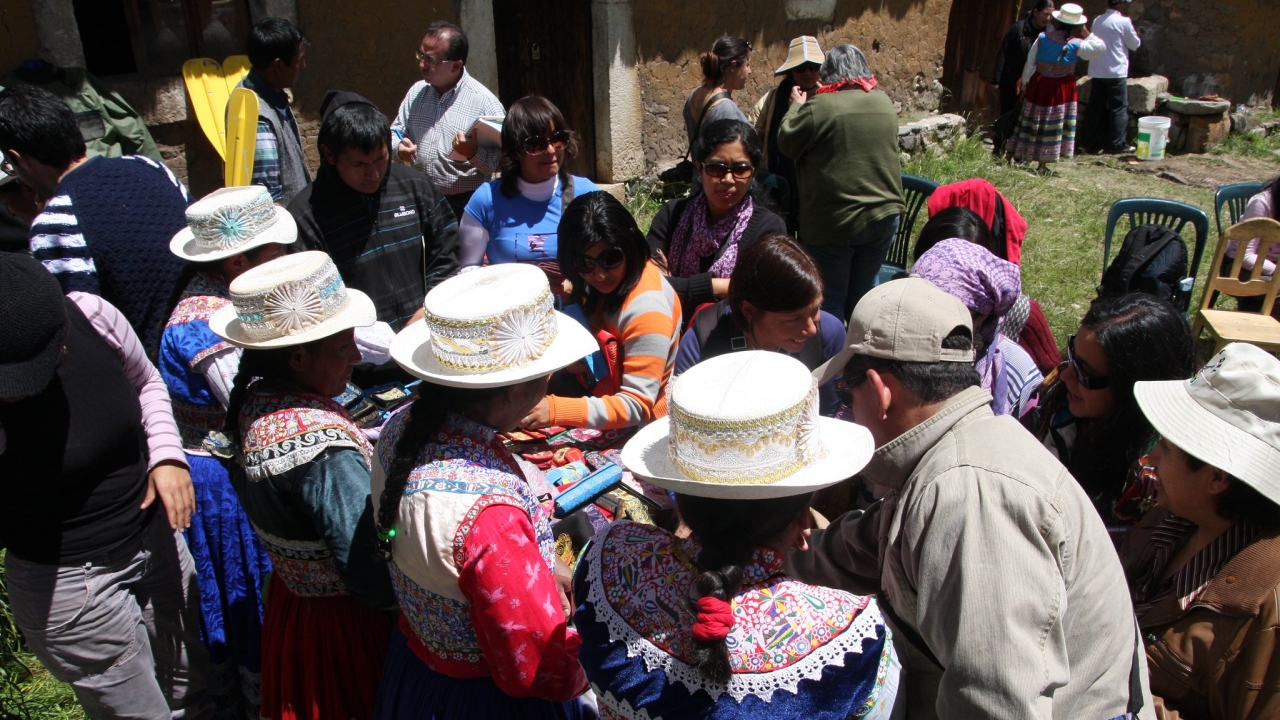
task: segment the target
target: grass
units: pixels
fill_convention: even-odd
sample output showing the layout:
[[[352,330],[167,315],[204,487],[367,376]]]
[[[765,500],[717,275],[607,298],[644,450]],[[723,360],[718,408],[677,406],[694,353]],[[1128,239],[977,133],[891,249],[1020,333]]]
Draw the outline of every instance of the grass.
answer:
[[[0,551],[0,719],[20,718],[27,720],[82,720],[85,715],[69,686],[53,678],[31,654],[25,651],[20,634],[9,609],[3,564],[3,551]]]
[[[1273,134],[1265,137],[1249,134],[1233,134],[1228,136],[1227,140],[1221,145],[1212,149],[1211,153],[1219,155],[1230,155],[1256,158],[1280,164],[1280,134]]]

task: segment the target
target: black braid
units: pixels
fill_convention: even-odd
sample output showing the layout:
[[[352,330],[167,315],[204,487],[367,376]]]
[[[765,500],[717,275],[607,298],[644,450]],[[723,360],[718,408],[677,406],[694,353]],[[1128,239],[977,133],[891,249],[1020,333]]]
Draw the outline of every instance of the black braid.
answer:
[[[265,350],[253,349],[243,350],[232,389],[229,394],[227,413],[224,425],[224,432],[236,445],[240,445],[240,416],[248,389],[253,380],[260,378],[283,380],[288,378],[288,360],[294,349],[292,347]]]
[[[786,530],[799,512],[809,506],[813,495],[803,495],[767,500],[730,500],[699,497],[677,494],[676,499],[680,515],[702,546],[695,563],[699,573],[693,582],[699,598],[708,596],[728,602],[740,591],[743,578],[743,567],[751,561],[756,547],[774,540]],[[731,668],[726,641],[722,640],[707,642],[694,641],[694,660],[703,676],[713,683],[724,685],[730,680]]]

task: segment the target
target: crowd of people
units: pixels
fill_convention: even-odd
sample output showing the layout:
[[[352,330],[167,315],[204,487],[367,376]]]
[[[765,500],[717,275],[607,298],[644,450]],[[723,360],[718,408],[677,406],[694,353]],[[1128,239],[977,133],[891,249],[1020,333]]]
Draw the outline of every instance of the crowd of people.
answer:
[[[1231,344],[1198,368],[1188,319],[1168,302],[1142,292],[1098,297],[1060,351],[1037,302],[1023,292],[1021,260],[1028,224],[992,185],[976,178],[936,190],[906,278],[877,281],[904,209],[894,110],[859,48],[794,39],[775,88],[747,115],[732,100],[751,71],[751,43],[723,36],[701,58],[703,80],[684,104],[693,180],[689,196],[664,203],[645,235],[624,203],[566,168],[580,140],[553,102],[532,94],[505,108],[467,72],[467,35],[451,22],[430,24],[416,55],[421,74],[392,120],[358,93],[331,90],[323,99],[314,178],[286,92],[304,69],[308,39],[286,20],[265,20],[250,31],[248,87],[261,97],[252,184],[193,198],[164,165],[140,156],[89,157],[71,109],[48,92],[21,84],[0,91],[0,148],[5,176],[33,193],[28,252],[0,253],[0,526],[10,607],[27,646],[94,718],[924,718],[1244,719],[1280,716],[1280,604],[1280,360],[1251,345]],[[1023,104],[1012,152],[1044,161],[1072,153],[1075,104],[1071,67],[1123,33],[1123,14],[1103,15],[1090,35],[1079,6],[1042,2],[1012,32],[999,83]],[[570,428],[617,440],[602,456],[626,470],[625,488],[656,511],[590,521],[591,540],[565,548],[553,522],[558,483],[518,450],[518,441]],[[1246,216],[1277,222],[1279,179],[1249,202]],[[824,492],[856,487],[849,511],[824,517]],[[476,122],[503,115],[499,147],[481,144]],[[1273,273],[1256,240],[1227,251]]]

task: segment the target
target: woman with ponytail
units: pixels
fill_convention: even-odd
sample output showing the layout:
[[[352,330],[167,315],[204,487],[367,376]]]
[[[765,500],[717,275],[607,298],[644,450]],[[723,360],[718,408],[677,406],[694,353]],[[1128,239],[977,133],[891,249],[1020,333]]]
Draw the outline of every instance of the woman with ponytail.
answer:
[[[208,323],[214,334],[243,351],[228,402],[225,434],[238,451],[239,468],[231,473],[239,499],[273,565],[262,624],[261,717],[276,720],[370,719],[396,605],[386,568],[377,558],[369,490],[372,447],[343,407],[332,399],[343,392],[360,357],[353,328],[372,326],[377,314],[367,295],[345,287],[331,259],[323,252],[303,252],[279,258],[244,272],[229,285],[230,304],[214,312]]]
[[[712,357],[672,381],[669,415],[642,429],[623,449],[622,461],[632,473],[674,493],[680,518],[690,536],[682,538],[655,527],[623,521],[603,528],[584,551],[574,575],[575,623],[582,638],[578,656],[596,692],[602,718],[804,718],[811,720],[890,717],[894,702],[898,666],[891,635],[875,599],[795,582],[783,568],[788,552],[806,549],[813,520],[809,505],[815,492],[856,474],[870,459],[873,445],[869,432],[858,424],[818,417],[818,393],[809,371],[800,361],[776,352],[749,350]]]
[[[702,84],[691,92],[684,105],[682,114],[688,136],[690,149],[694,146],[699,136],[699,129],[716,120],[730,119],[747,123],[748,119],[732,98],[732,91],[742,90],[751,71],[750,56],[753,48],[749,42],[743,38],[725,35],[717,39],[710,50],[700,54],[699,62],[703,78]]]
[[[577,659],[578,636],[565,621],[571,606],[558,577],[548,506],[539,500],[550,492],[539,476],[529,479],[498,433],[513,430],[546,393],[550,374],[594,352],[597,343],[582,325],[555,310],[546,274],[535,266],[516,263],[487,266],[447,280],[427,294],[423,320],[404,329],[392,344],[392,356],[407,371],[423,380],[417,400],[385,425],[373,469],[372,488],[379,542],[403,613],[387,656],[376,716],[388,720],[432,720],[501,718],[568,720],[584,717],[580,697],[588,687]]]

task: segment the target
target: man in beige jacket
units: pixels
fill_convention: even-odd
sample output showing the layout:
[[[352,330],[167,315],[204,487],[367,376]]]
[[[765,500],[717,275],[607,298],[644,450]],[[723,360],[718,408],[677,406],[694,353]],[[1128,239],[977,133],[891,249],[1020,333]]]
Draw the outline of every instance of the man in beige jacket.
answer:
[[[861,593],[878,592],[905,668],[901,698],[909,718],[1101,720],[1125,717],[1154,718],[1146,671],[1123,573],[1102,521],[1068,471],[1012,418],[995,416],[990,409],[991,395],[977,385],[969,310],[923,278],[907,278],[876,287],[859,302],[850,320],[845,350],[816,372],[823,380],[842,372],[855,418],[870,430],[879,449],[862,474],[881,500],[866,511],[851,511],[812,535],[809,551],[791,553],[791,570],[798,579]]]

